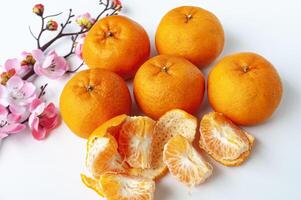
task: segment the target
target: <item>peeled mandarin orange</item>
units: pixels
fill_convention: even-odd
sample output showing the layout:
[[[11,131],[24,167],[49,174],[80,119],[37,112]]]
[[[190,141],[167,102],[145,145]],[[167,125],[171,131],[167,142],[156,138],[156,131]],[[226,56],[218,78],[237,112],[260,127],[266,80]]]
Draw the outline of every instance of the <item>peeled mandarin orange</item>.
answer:
[[[93,177],[98,178],[104,173],[109,172],[125,172],[126,168],[126,166],[121,157],[118,151],[118,144],[116,140],[112,135],[109,134],[102,137],[95,137],[91,140],[88,143],[88,147],[86,160],[86,164],[87,170],[91,173]]]
[[[122,114],[129,114],[131,107],[131,97],[127,86],[123,79],[113,72],[101,69],[91,69],[89,70],[85,70],[78,73],[66,84],[61,94],[60,101],[60,109],[62,117],[67,126],[77,135],[84,138],[88,138],[91,133],[104,122],[113,117]]]
[[[222,51],[224,46],[224,32],[221,24],[216,16],[212,13],[199,7],[187,6],[182,6],[169,11],[162,19],[157,30],[155,39],[156,47],[159,53],[162,54],[181,56],[187,59],[199,67],[203,67],[208,65],[218,57]]]
[[[109,70],[115,72],[126,79],[133,77],[136,71],[149,56],[150,52],[150,43],[149,38],[145,30],[136,22],[124,16],[108,16],[98,21],[91,29],[86,36],[83,46],[83,58],[86,64],[91,68],[100,68]]]
[[[223,113],[230,119],[237,124],[244,125],[254,125],[262,122],[266,120],[271,116],[278,106],[281,100],[282,94],[282,86],[280,78],[276,70],[271,63],[261,56],[254,53],[237,53],[224,58],[210,71],[208,78],[208,98],[211,105],[215,111]]]
[[[131,177],[126,175],[118,174],[108,173],[101,176],[100,181],[102,188],[103,193],[107,200],[152,200],[154,195],[155,187],[155,182],[149,179],[135,177]]]
[[[249,157],[254,141],[254,137],[250,135],[244,131],[234,124],[222,114],[215,112],[207,114],[202,118],[200,128],[200,139],[199,143],[201,148],[205,150],[209,155],[217,161],[224,165],[229,166],[236,166],[241,164]]]
[[[184,111],[179,109],[174,109],[169,111],[159,118],[154,128],[154,135],[152,143],[153,152],[152,162],[152,166],[163,166],[163,152],[164,146],[174,135],[180,134],[185,137],[188,141],[192,142],[194,140],[197,129],[197,120],[195,117]]]
[[[168,143],[164,146],[163,159],[167,166],[171,174],[177,178],[181,182],[190,187],[195,186],[205,181],[212,173],[212,166],[202,158],[200,154],[195,150],[190,142],[184,137],[180,135],[177,135],[170,139]]]
[[[146,117],[129,117],[123,124],[120,131],[118,143],[119,145],[119,150],[121,154],[132,168],[139,168],[143,169],[151,167],[151,158],[152,154],[151,150],[151,146],[153,135],[153,129],[156,122],[150,118]]]
[[[150,59],[140,67],[134,79],[134,94],[137,103],[143,112],[154,119],[157,119],[169,110],[178,108],[190,113],[195,113],[199,107],[203,99],[204,91],[204,78],[202,72],[194,65],[185,59],[178,57],[164,55],[160,55]]]
[[[158,178],[164,175],[167,170],[165,164],[158,166],[149,166],[148,162],[154,160],[155,155],[152,152],[154,147],[137,149],[136,144],[144,144],[141,146],[152,144],[153,137],[151,131],[154,124],[154,121],[149,118],[145,117],[132,117],[125,115],[121,115],[113,118],[109,120],[104,123],[93,132],[90,136],[88,140],[87,147],[87,155],[90,151],[92,145],[93,146],[96,139],[105,137],[107,135],[111,135],[117,141],[118,151],[118,155],[122,154],[121,159],[123,162],[123,166],[127,174],[134,176],[145,177],[145,178],[154,179]],[[131,167],[126,165],[125,163],[132,163],[132,162],[140,166],[140,167]],[[147,164],[150,168],[142,168],[141,163]],[[126,145],[134,142],[134,148]],[[88,177],[94,176],[88,171]],[[139,158],[146,157],[145,160]],[[151,156],[151,158],[147,158],[147,156]],[[127,158],[131,157],[131,161]],[[125,154],[130,155],[130,156],[126,156]],[[99,150],[98,153],[102,153]],[[150,161],[143,162],[147,160]]]

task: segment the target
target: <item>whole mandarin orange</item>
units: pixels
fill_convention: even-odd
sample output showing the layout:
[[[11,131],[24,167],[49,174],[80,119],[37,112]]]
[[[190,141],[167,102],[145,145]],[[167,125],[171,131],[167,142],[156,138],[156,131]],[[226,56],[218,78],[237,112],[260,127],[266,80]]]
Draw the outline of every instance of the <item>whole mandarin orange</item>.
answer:
[[[182,109],[190,113],[196,112],[202,102],[204,93],[204,78],[202,72],[194,65],[186,59],[179,57],[163,55],[159,55],[150,59],[139,68],[134,79],[134,93],[136,101],[139,106],[144,113],[152,118],[157,119],[166,112],[172,109]]]
[[[261,56],[254,53],[237,53],[224,58],[210,71],[208,78],[208,94],[209,102],[216,111],[224,114],[234,122],[241,125],[254,125],[262,122],[268,119],[276,109],[280,102],[282,94],[282,86],[280,78],[276,70],[271,63]]]
[[[221,24],[216,16],[210,12],[198,7],[188,6],[184,6],[173,9],[164,16],[159,25],[156,34],[155,40],[157,49],[160,54],[164,54],[181,56],[187,59],[199,67],[203,67],[208,65],[214,61],[219,56],[223,49],[224,45],[224,32]]]
[[[103,68],[117,73],[125,79],[132,78],[137,70],[148,58],[150,54],[150,40],[144,28],[134,21],[124,16],[108,16],[98,21],[91,29],[88,33],[83,46],[83,58],[86,64],[91,68]]]
[[[127,86],[125,82],[121,77],[114,73],[103,69],[92,69],[88,70],[85,70],[78,73],[66,84],[61,94],[60,101],[60,109],[62,117],[67,126],[77,135],[81,137],[86,138],[99,126],[104,122],[111,118],[121,114],[129,114],[131,107],[131,97]]]

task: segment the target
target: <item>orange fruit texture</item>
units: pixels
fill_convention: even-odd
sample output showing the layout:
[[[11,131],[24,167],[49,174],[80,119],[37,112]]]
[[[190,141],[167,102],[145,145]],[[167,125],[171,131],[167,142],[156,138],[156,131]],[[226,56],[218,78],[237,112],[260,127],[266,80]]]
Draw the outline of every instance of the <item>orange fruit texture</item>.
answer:
[[[176,177],[179,181],[190,187],[200,184],[206,180],[212,173],[212,166],[207,162],[202,157],[193,147],[191,143],[184,137],[181,135],[177,135],[172,137],[164,147],[163,159],[172,175]]]
[[[223,49],[224,45],[224,32],[221,24],[216,16],[212,13],[199,7],[187,6],[182,6],[169,11],[162,19],[157,29],[155,40],[156,47],[159,53],[162,54],[181,56],[187,59],[199,67],[203,67],[208,65],[214,61],[219,56]]]
[[[159,55],[150,59],[141,66],[135,75],[133,87],[136,101],[143,112],[154,119],[158,119],[162,115],[168,111],[176,108],[185,110],[190,113],[195,113],[199,107],[203,99],[204,91],[204,78],[202,73],[195,65],[183,58],[173,56]]]
[[[60,99],[60,109],[62,117],[67,126],[77,135],[83,138],[87,138],[94,130],[104,122],[113,117],[122,114],[129,114],[131,107],[131,97],[127,86],[123,79],[115,73],[101,69],[91,69],[89,70],[85,70],[78,73],[69,80],[62,91]]]
[[[153,180],[149,179],[142,178],[136,177],[135,178],[124,175],[118,174],[108,173],[103,175],[102,175],[100,179],[100,183],[101,183],[104,196],[105,197],[109,200],[152,200],[154,195],[155,187],[155,183]]]
[[[254,137],[244,131],[234,124],[221,113],[211,112],[211,113],[204,115],[201,121],[200,128],[200,139],[199,143],[201,148],[205,150],[212,158],[224,165],[229,166],[237,166],[242,164],[249,156],[251,152],[252,148],[254,144]]]
[[[134,21],[124,16],[108,16],[98,21],[91,29],[86,36],[83,46],[83,58],[86,64],[91,68],[103,68],[114,72],[126,79],[132,78],[138,69],[145,60],[147,60],[150,54],[150,41],[148,35],[141,25]]]
[[[281,100],[282,94],[282,86],[280,78],[276,70],[271,63],[261,56],[254,53],[238,53],[227,56],[217,63],[217,64],[210,72],[208,78],[208,98],[211,105],[215,111],[223,113],[230,119],[237,124],[244,125],[254,125],[262,122],[266,120],[271,116],[278,106]]]

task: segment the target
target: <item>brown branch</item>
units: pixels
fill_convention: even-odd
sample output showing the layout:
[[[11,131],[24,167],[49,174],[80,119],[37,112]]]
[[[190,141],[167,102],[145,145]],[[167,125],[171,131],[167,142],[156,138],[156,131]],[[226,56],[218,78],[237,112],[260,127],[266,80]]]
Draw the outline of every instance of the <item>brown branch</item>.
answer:
[[[74,73],[78,71],[83,65],[84,67],[84,62],[82,62],[76,69],[72,70],[69,70],[65,73]]]

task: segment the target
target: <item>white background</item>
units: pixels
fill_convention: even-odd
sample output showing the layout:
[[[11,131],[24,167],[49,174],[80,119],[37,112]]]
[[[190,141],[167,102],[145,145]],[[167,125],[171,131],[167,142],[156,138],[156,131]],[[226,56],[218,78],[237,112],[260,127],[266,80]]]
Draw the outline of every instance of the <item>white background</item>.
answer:
[[[301,190],[300,186],[301,174],[301,88],[301,23],[300,0],[250,0],[246,1],[236,0],[136,0],[124,0],[124,14],[136,20],[144,26],[152,40],[160,18],[169,10],[180,5],[197,5],[209,10],[216,14],[223,24],[226,36],[226,45],[222,56],[240,51],[251,51],[256,52],[264,56],[273,63],[279,72],[283,82],[284,90],[282,102],[279,108],[270,120],[263,124],[244,128],[256,137],[256,146],[250,158],[243,166],[235,168],[225,167],[210,160],[214,167],[214,175],[202,185],[190,190],[168,176],[162,179],[157,186],[155,200],[231,200],[264,200],[269,199],[278,200],[287,199],[294,200],[301,199]],[[3,141],[0,147],[0,200],[21,200],[25,199],[36,200],[65,200],[69,199],[78,200],[95,200],[100,198],[93,191],[86,188],[81,182],[79,174],[82,170],[85,153],[85,141],[73,135],[63,123],[44,141],[40,142],[33,139],[29,131],[11,137]],[[21,51],[35,49],[35,44],[28,31],[28,24],[33,25],[33,29],[37,31],[39,27],[39,18],[31,14],[32,6],[37,2],[33,0],[10,0],[1,3],[0,12],[1,31],[0,36],[0,63],[4,63],[5,59],[17,56]],[[52,14],[59,11],[66,11],[71,6],[77,14],[89,11],[96,14],[98,10],[98,0],[71,1],[55,0],[49,1],[41,0],[45,5],[47,14]],[[53,101],[58,105],[59,94],[69,76],[62,80],[51,81],[40,77],[36,82],[37,85],[49,82],[46,97],[49,101]],[[198,113],[199,118],[211,109],[206,100]],[[68,40],[66,40],[60,50],[69,51]],[[203,71],[207,74],[211,66]],[[137,114],[137,109],[133,109],[133,114]],[[153,50],[152,55],[156,54],[152,42]]]

